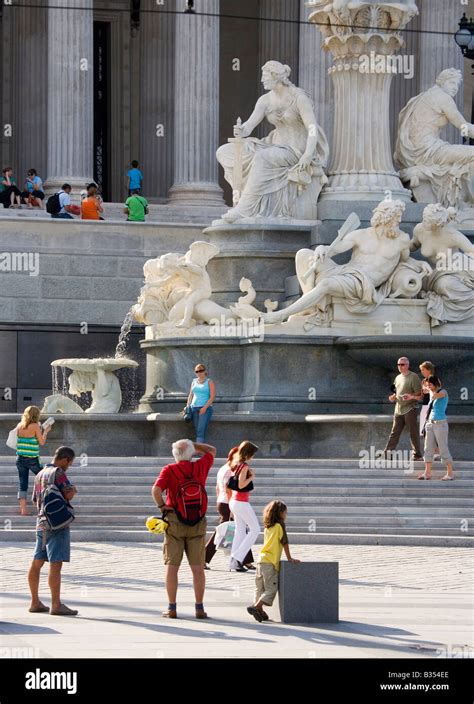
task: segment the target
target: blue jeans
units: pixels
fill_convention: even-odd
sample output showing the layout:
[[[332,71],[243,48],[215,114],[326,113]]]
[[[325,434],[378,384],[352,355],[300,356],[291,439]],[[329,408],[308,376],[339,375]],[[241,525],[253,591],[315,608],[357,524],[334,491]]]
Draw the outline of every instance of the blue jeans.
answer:
[[[35,475],[43,468],[39,461],[39,458],[22,456],[18,455],[16,460],[16,464],[19,475],[19,483],[20,485],[18,495],[18,499],[26,499],[27,497],[29,476],[29,471],[32,471]]]
[[[69,213],[65,212],[66,213],[60,213],[54,214],[53,213],[52,218],[59,219],[75,219]]]
[[[68,527],[54,531],[49,531],[37,530],[36,536],[36,544],[33,560],[42,560],[50,562],[70,562],[70,528]]]
[[[196,433],[196,442],[201,443],[205,443],[206,439],[206,434],[208,425],[211,419],[213,412],[212,406],[210,406],[205,413],[206,414],[200,415],[201,407],[192,407],[193,415],[193,422]]]

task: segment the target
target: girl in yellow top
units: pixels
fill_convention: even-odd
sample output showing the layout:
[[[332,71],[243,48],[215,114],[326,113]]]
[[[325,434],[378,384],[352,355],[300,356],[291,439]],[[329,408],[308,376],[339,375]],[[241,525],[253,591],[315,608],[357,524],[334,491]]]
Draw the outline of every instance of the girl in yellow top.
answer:
[[[263,609],[263,605],[272,606],[273,602],[278,591],[278,582],[281,556],[283,549],[287,558],[290,562],[299,563],[300,561],[291,557],[285,525],[287,514],[287,507],[282,501],[274,500],[266,506],[263,513],[264,531],[264,543],[257,559],[255,604],[247,608],[248,613],[252,615],[259,622],[269,620],[268,614]]]

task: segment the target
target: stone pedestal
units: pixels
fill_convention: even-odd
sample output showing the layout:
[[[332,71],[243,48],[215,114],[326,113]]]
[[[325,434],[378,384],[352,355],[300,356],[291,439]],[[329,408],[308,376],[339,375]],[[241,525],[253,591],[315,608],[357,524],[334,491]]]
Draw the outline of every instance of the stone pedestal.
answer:
[[[263,333],[257,329],[230,327],[219,336],[198,337],[196,333],[178,337],[180,330],[174,335],[158,337],[155,326],[147,326],[141,346],[146,355],[146,390],[140,401],[140,411],[165,413],[182,411],[197,359],[204,364],[215,383],[217,392],[214,413],[263,413],[274,419],[278,413],[310,414],[319,413],[382,413],[385,407],[396,370],[397,356],[409,356],[413,370],[425,359],[430,359],[443,367],[443,385],[450,389],[460,388],[460,380],[471,378],[474,349],[472,339],[415,334],[413,324],[408,335],[402,324],[394,325],[391,332],[383,319],[365,337],[361,323],[356,329],[331,333],[331,328],[324,331],[313,328],[309,333],[279,334],[266,325]],[[464,412],[463,408],[473,403],[453,394],[450,400],[450,416]],[[393,406],[389,405],[386,412],[393,412]],[[288,427],[288,440],[292,431]]]
[[[339,564],[335,562],[303,562],[297,565],[284,560],[280,563],[279,593],[279,606],[282,623],[334,623],[339,621]]]
[[[217,207],[222,214],[225,209],[222,190],[218,184],[218,166],[215,155],[218,146],[219,110],[219,0],[202,0],[197,11],[215,16],[184,14],[182,3],[177,0],[175,52],[175,76],[174,119],[175,123],[174,144],[174,182],[169,192],[170,204],[202,208]]]
[[[322,4],[309,15],[309,20],[317,23],[324,36],[324,48],[333,54],[333,64],[329,70],[333,83],[335,104],[332,158],[328,173],[329,183],[323,191],[320,200],[377,200],[389,196],[409,202],[412,193],[404,188],[394,167],[391,152],[389,110],[390,90],[393,74],[393,59],[403,44],[403,39],[396,30],[405,27],[416,11],[415,6],[395,12],[388,3],[381,3],[354,9],[347,7],[335,8],[336,3],[329,5]]]
[[[47,178],[45,185],[46,193],[56,192],[67,181],[76,193],[81,190],[93,179],[93,0],[68,0],[67,9],[57,9],[55,0],[50,0],[51,6],[48,10],[48,54],[47,69],[48,91],[48,155]]]
[[[243,220],[237,225],[224,224],[211,226],[203,230],[204,238],[219,248],[219,254],[209,262],[208,269],[213,285],[213,300],[224,306],[236,302],[242,293],[238,285],[242,276],[251,280],[257,293],[255,305],[264,311],[263,303],[267,297],[281,302],[285,297],[285,279],[295,273],[294,259],[297,251],[302,248],[309,247],[319,225],[318,221],[286,221],[282,218],[263,224]]]

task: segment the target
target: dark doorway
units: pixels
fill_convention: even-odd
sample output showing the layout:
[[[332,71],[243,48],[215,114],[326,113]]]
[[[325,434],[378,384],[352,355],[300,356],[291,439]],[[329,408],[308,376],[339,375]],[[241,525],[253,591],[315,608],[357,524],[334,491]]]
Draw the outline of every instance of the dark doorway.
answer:
[[[110,200],[110,100],[110,24],[106,22],[94,22],[94,179],[100,189],[104,201]]]

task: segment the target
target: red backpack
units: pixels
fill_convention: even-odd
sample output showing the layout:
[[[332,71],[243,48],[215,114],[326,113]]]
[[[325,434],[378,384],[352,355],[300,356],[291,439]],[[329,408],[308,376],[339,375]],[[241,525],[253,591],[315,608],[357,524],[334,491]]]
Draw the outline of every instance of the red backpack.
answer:
[[[173,470],[171,470],[178,481],[178,488],[176,496],[177,505],[175,511],[178,518],[184,525],[194,526],[205,516],[208,504],[208,496],[205,488],[198,480],[194,478],[192,468],[189,476],[185,474],[183,470],[179,468],[182,477],[177,476]]]

